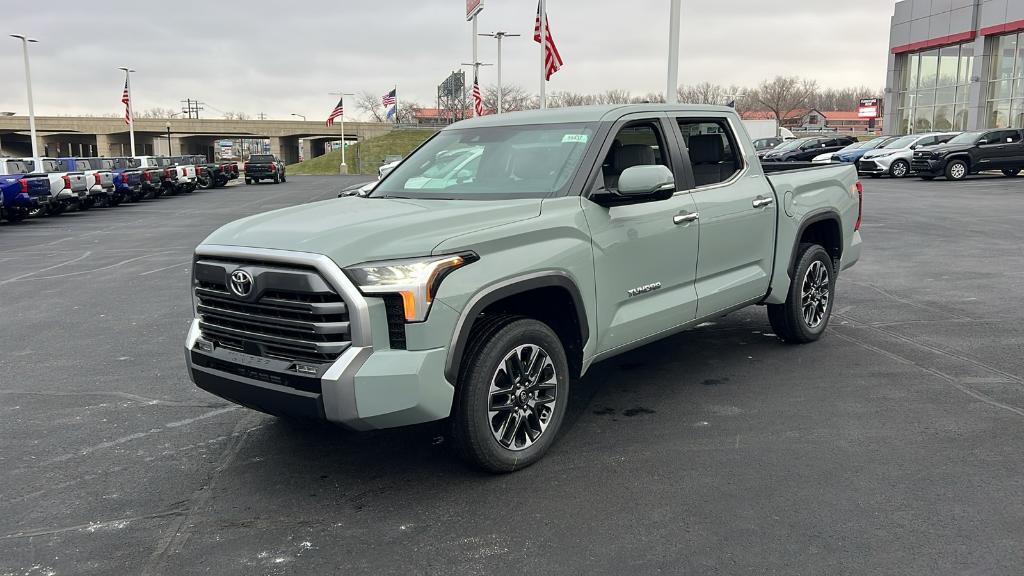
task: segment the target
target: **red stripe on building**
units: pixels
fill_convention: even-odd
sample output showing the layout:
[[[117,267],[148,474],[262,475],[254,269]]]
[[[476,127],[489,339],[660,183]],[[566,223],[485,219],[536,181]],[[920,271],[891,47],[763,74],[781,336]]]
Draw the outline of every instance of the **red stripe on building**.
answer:
[[[980,31],[983,36],[988,36],[1019,31],[1024,30],[1024,19],[1016,21],[984,28]]]
[[[974,30],[913,43],[895,47],[891,49],[891,53],[898,54],[914,52],[931,48],[940,47],[964,42],[973,40],[978,36]],[[981,33],[985,34],[984,29]]]

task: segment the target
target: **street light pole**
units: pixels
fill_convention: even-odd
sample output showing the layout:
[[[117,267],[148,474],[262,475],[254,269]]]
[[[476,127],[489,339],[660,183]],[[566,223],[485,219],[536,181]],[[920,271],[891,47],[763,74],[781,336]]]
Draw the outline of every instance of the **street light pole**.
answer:
[[[118,68],[126,73],[126,88],[128,95],[127,109],[130,137],[131,156],[135,156],[136,152],[134,130],[134,125],[133,102],[131,92],[130,74],[136,71],[127,67],[120,67]]]
[[[668,66],[666,97],[666,103],[677,103],[678,99],[678,78],[680,23],[681,0],[670,0],[670,18]]]
[[[298,117],[301,117],[303,121],[306,121],[306,116],[300,114],[292,113],[290,115]]]
[[[340,125],[342,134],[341,149],[341,155],[340,174],[347,174],[348,170],[345,157],[345,148],[346,144],[344,126],[344,108],[343,97],[347,95],[350,96],[354,96],[354,93],[345,93],[340,91],[329,93],[329,95],[337,95],[341,99],[342,107],[342,113],[340,116]]]
[[[497,39],[497,62],[496,66],[497,84],[497,107],[496,114],[502,113],[503,107],[502,105],[503,101],[502,78],[501,72],[502,60],[502,39],[506,37],[517,37],[521,34],[512,34],[502,31],[479,35],[482,36],[492,37]]]
[[[35,43],[39,41],[20,34],[13,34],[10,36],[22,40],[26,81],[28,104],[30,132],[33,159],[38,160],[39,156],[36,130],[30,66],[28,48],[28,43]]]
[[[165,125],[166,129],[166,133],[168,150],[168,156],[172,156],[171,145],[171,125],[168,120]]]

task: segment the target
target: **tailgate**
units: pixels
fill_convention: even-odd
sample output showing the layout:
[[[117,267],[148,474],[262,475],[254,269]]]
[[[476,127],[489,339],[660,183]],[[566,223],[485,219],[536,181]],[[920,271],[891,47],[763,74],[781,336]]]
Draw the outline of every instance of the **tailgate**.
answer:
[[[50,184],[49,177],[44,174],[42,175],[30,175],[25,177],[28,184],[28,195],[31,197],[48,197],[50,194]]]
[[[88,190],[88,183],[86,175],[80,172],[74,173],[66,173],[70,181],[70,189],[75,192]]]

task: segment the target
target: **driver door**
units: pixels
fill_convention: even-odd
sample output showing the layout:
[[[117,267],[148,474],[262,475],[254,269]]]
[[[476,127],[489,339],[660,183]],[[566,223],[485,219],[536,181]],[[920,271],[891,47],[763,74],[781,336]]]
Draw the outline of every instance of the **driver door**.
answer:
[[[614,191],[619,175],[627,168],[639,165],[661,164],[673,170],[676,186],[674,195],[666,200],[603,206],[584,198],[582,204],[593,242],[599,319],[597,326],[608,327],[598,334],[598,353],[610,351],[669,330],[695,319],[697,306],[695,283],[699,224],[694,201],[689,192],[691,177],[681,158],[665,114],[628,115],[613,127],[599,157],[604,161],[595,168],[586,194],[603,188]]]

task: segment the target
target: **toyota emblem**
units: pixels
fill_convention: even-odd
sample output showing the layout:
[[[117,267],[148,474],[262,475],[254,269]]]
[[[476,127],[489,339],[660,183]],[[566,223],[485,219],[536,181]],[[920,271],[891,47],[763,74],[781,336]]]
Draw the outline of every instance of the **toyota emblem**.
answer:
[[[249,272],[239,269],[232,272],[230,276],[230,289],[235,295],[243,298],[249,296],[253,287],[253,278]]]

